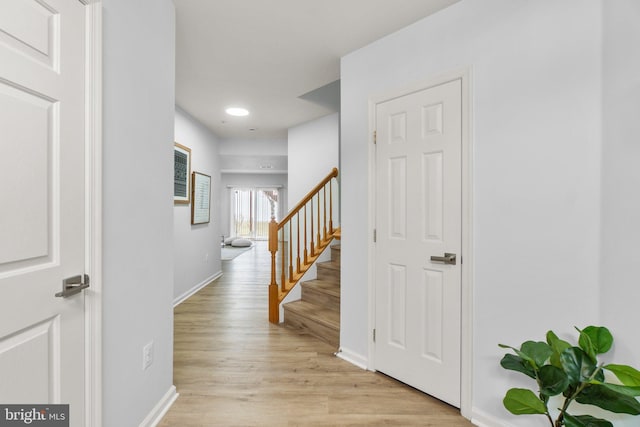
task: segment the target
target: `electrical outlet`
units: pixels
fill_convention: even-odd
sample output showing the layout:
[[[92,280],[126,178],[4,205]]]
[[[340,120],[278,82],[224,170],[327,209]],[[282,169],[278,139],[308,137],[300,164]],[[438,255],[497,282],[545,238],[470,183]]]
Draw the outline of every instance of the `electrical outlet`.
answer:
[[[150,367],[153,362],[154,350],[154,345],[153,340],[143,347],[143,358],[142,369],[145,370]]]
[[[205,256],[205,261],[208,261],[209,255],[209,253],[206,253]]]

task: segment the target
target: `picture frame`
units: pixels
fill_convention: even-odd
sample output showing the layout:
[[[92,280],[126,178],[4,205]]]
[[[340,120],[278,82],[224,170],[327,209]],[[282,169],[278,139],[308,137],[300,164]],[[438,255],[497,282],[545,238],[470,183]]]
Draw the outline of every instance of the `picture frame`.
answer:
[[[191,149],[176,142],[174,144],[174,204],[189,204],[191,192],[190,186],[191,166]]]
[[[192,174],[192,180],[191,184],[192,194],[191,217],[191,225],[210,223],[211,178],[209,175],[194,171]]]

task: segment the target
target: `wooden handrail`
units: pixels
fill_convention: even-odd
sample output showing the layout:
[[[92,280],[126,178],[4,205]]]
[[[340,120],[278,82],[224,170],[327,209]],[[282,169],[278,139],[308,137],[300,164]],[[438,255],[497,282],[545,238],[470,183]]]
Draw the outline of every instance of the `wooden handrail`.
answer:
[[[317,185],[289,212],[285,218],[280,221],[280,224],[286,223],[314,197],[332,178],[337,178],[338,174],[338,169],[334,167],[330,173]]]
[[[269,250],[272,256],[271,263],[271,282],[269,286],[269,322],[274,323],[279,323],[279,305],[286,296],[294,287],[327,247],[334,237],[340,233],[339,227],[334,229],[333,214],[333,183],[338,174],[338,168],[333,168],[331,172],[304,197],[285,217],[282,221],[278,222],[272,217],[269,227]],[[310,230],[307,226],[307,213],[310,213]],[[280,266],[280,283],[278,283],[277,267]],[[280,250],[280,263],[276,260]],[[329,185],[329,201],[326,190]],[[303,238],[300,237],[302,223]],[[301,222],[301,212],[303,217]]]

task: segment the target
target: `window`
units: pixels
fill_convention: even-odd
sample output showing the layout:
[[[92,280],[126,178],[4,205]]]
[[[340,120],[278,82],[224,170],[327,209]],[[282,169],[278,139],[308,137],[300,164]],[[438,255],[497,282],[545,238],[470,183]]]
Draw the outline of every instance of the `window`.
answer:
[[[279,193],[277,189],[267,188],[231,188],[231,226],[230,235],[260,240],[268,239],[269,233],[269,223],[272,217],[277,219]]]

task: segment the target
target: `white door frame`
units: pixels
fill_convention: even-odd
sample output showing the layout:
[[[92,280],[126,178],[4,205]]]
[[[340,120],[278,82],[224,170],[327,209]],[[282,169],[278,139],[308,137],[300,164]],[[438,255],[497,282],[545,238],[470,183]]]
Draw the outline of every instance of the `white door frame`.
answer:
[[[84,291],[85,309],[85,426],[101,427],[102,423],[102,0],[80,0],[86,7],[85,35],[86,39],[85,58],[85,210],[85,268],[90,277],[90,287]]]
[[[413,83],[404,87],[369,97],[369,134],[371,138],[369,153],[369,222],[372,233],[376,223],[375,213],[376,193],[376,164],[375,147],[373,139],[375,128],[377,104],[393,99],[459,79],[462,83],[462,252],[460,258],[462,264],[461,323],[461,415],[470,420],[472,409],[472,388],[473,300],[473,267],[474,263],[472,239],[473,235],[473,169],[473,150],[471,136],[472,117],[471,96],[471,68],[465,68]],[[376,300],[375,287],[375,244],[371,238],[368,245],[369,272],[368,276],[369,312],[368,360],[367,369],[375,371],[375,347],[372,333],[375,326],[375,304]]]

